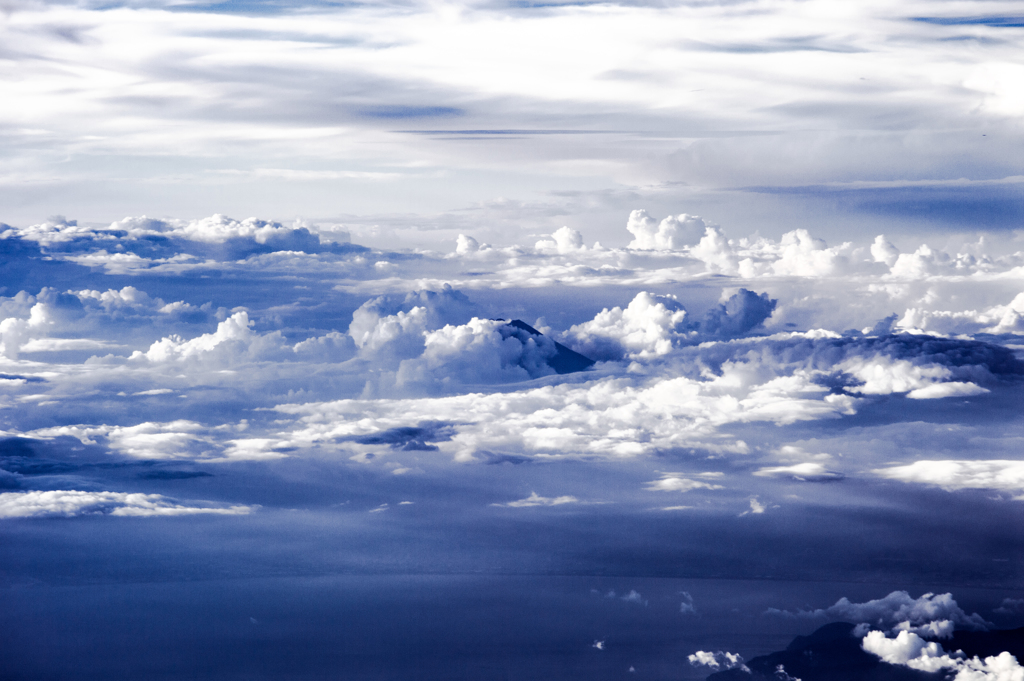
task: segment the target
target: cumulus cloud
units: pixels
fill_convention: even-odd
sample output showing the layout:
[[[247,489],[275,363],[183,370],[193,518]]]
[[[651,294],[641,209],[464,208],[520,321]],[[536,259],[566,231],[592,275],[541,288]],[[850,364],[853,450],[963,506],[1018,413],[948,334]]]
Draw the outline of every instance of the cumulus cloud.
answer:
[[[0,493],[0,518],[69,517],[85,515],[138,516],[171,516],[205,514],[237,515],[251,513],[256,507],[242,505],[228,506],[206,505],[187,505],[157,494],[110,492],[97,492],[70,490],[55,490]]]
[[[809,611],[801,611],[795,614],[802,617],[819,617],[852,622],[888,630],[927,632],[943,636],[948,630],[944,622],[948,622],[956,628],[974,630],[986,630],[990,625],[978,613],[967,614],[957,603],[950,593],[941,594],[927,593],[915,599],[905,591],[893,591],[885,597],[860,603],[855,603],[844,597],[828,608]]]
[[[474,253],[480,250],[481,246],[477,239],[460,233],[457,238],[456,253],[459,255],[465,255],[470,253]]]
[[[659,296],[646,292],[639,292],[625,309],[618,307],[604,309],[591,321],[571,327],[565,334],[566,342],[577,351],[596,360],[612,360],[624,358],[650,358],[669,353],[673,347],[694,335],[687,321],[685,308],[672,296]]]
[[[440,291],[420,290],[400,297],[390,295],[380,296],[364,302],[354,313],[348,332],[363,354],[372,353],[376,356],[384,355],[398,359],[414,357],[422,353],[425,347],[425,334],[448,325],[463,325],[473,317],[474,306],[466,296],[446,284]]]
[[[80,251],[123,250],[138,257],[169,254],[175,250],[197,255],[228,259],[276,251],[301,251],[313,253],[338,246],[334,244],[322,244],[318,236],[310,231],[310,226],[300,222],[288,225],[253,217],[238,220],[219,214],[194,220],[159,220],[146,217],[127,217],[106,227],[87,227],[78,225],[77,221],[60,218],[13,230],[18,237],[37,242],[54,252],[65,253]]]
[[[1024,293],[1018,293],[1007,305],[996,305],[980,310],[975,309],[959,310],[937,310],[920,307],[908,308],[896,325],[902,330],[911,332],[941,334],[973,334],[980,333],[1024,335]]]
[[[767,293],[758,294],[746,289],[741,289],[730,297],[726,302],[708,311],[700,325],[700,335],[702,339],[724,339],[740,337],[758,328],[771,316],[779,301],[769,298]]]
[[[892,267],[895,263],[900,254],[898,249],[892,244],[888,240],[884,235],[878,235],[870,247],[870,252],[874,261]]]
[[[739,669],[749,673],[749,670],[744,663],[743,657],[738,654],[720,651],[715,652],[705,651],[698,651],[688,656],[688,660],[693,667],[707,667],[715,671],[722,671],[732,669]]]
[[[902,630],[895,638],[888,638],[882,631],[869,631],[861,641],[864,650],[877,656],[890,664],[906,666],[924,672],[937,672],[946,670],[952,681],[1018,681],[1024,678],[1024,669],[1010,652],[1003,652],[996,656],[989,656],[983,660],[978,657],[967,659],[960,650],[952,654],[947,653],[939,643],[925,640],[915,633]]]
[[[552,234],[550,239],[546,239],[536,242],[535,247],[536,251],[562,254],[567,254],[585,250],[581,233],[566,226],[563,226]]]
[[[848,243],[837,247],[829,248],[823,240],[812,237],[806,229],[800,229],[784,234],[777,248],[777,257],[771,265],[773,273],[779,276],[821,277],[834,274],[840,264],[843,252],[852,245]]]
[[[535,334],[501,320],[486,320],[474,318],[469,323],[458,326],[449,325],[424,334],[424,352],[418,357],[405,360],[401,363],[396,378],[397,385],[434,384],[489,384],[521,381],[555,374],[556,370],[548,363],[556,357],[558,351],[553,340],[547,336]]]
[[[635,359],[650,359],[665,355],[685,344],[714,339],[726,339],[740,337],[760,327],[771,315],[778,302],[764,293],[759,295],[746,289],[740,289],[723,303],[708,311],[700,323],[689,320],[685,309],[675,296],[653,294],[645,291],[637,294],[625,309],[618,307],[604,309],[590,321],[572,326],[564,335],[565,340],[575,349],[587,356],[600,360]]]
[[[629,216],[626,229],[634,236],[628,247],[633,249],[648,250],[677,250],[697,241],[705,231],[706,225],[700,217],[683,213],[677,216],[669,216],[658,222],[644,210],[632,210]]]

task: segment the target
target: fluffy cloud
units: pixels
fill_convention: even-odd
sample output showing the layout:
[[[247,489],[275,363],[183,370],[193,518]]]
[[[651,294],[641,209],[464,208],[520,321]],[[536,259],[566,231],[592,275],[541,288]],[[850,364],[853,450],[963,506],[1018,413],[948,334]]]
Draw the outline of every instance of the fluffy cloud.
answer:
[[[512,383],[552,375],[557,372],[548,362],[554,359],[558,351],[553,340],[546,336],[534,333],[501,320],[486,320],[474,318],[466,325],[444,327],[424,334],[424,350],[419,357],[402,361],[396,375],[396,386],[416,386]]]
[[[706,225],[700,217],[683,213],[677,216],[669,216],[658,222],[641,209],[630,212],[626,228],[634,237],[628,247],[632,249],[651,250],[677,250],[698,240],[705,231]]]
[[[736,338],[756,330],[772,315],[779,301],[769,298],[767,293],[757,294],[746,289],[741,289],[719,306],[708,311],[699,327],[701,340]]]
[[[466,324],[473,316],[474,306],[465,295],[447,285],[438,292],[426,290],[413,292],[402,297],[392,296],[382,296],[366,301],[354,313],[348,331],[360,351],[378,354],[385,352],[397,358],[417,357],[425,348],[426,331],[439,329],[444,326]]]
[[[947,621],[962,629],[985,630],[990,625],[977,613],[967,615],[949,593],[943,594],[926,593],[915,599],[905,591],[894,591],[883,598],[855,604],[844,596],[830,608],[798,613],[803,616],[828,618],[866,624],[884,629],[895,629],[906,632],[913,628],[924,627],[937,622]],[[945,630],[934,630],[939,633]],[[923,633],[925,629],[917,629]]]
[[[581,233],[566,226],[562,226],[552,234],[550,239],[541,240],[535,243],[535,248],[537,251],[561,254],[567,254],[585,250]],[[466,246],[467,250],[471,247],[467,242]]]
[[[144,353],[137,351],[132,359],[144,357],[151,362],[186,360],[207,355],[219,349],[223,354],[235,357],[247,353],[254,339],[254,335],[249,328],[253,323],[246,312],[242,311],[219,323],[216,331],[211,334],[205,334],[186,341],[179,336],[166,337],[155,343]]]
[[[784,234],[778,246],[776,259],[771,265],[773,273],[779,276],[819,277],[832,275],[836,272],[843,251],[849,248],[850,244],[829,248],[824,241],[813,237],[804,228]]]
[[[934,485],[950,491],[965,489],[991,489],[1015,494],[1017,499],[1024,499],[1024,462],[1009,460],[921,460],[912,463],[873,471],[876,475],[901,482]]]
[[[1019,293],[1006,305],[996,305],[983,310],[932,310],[916,307],[907,309],[896,325],[902,330],[921,333],[952,334],[966,334],[983,333],[1024,335],[1024,293]]]
[[[766,293],[759,295],[745,289],[741,289],[722,304],[708,311],[700,323],[689,320],[686,311],[675,296],[660,296],[647,292],[639,292],[626,308],[605,308],[590,321],[572,326],[564,335],[564,339],[576,350],[587,356],[598,360],[637,359],[650,359],[665,355],[685,344],[707,340],[735,338],[757,329],[774,311],[777,301],[770,299]]]
[[[707,271],[748,277],[763,276],[788,277],[829,277],[849,267],[848,253],[852,248],[852,242],[835,247],[829,247],[823,240],[815,238],[805,229],[798,229],[784,234],[778,242],[766,238],[734,240],[727,238],[721,229],[713,225],[707,225],[701,218],[685,214],[667,217],[659,223],[643,210],[633,210],[627,222],[627,230],[635,236],[628,248],[661,251],[677,250],[703,262]]]
[[[649,358],[667,354],[673,347],[693,336],[693,332],[687,322],[685,309],[673,296],[658,296],[644,291],[637,294],[625,309],[617,307],[602,310],[592,321],[572,326],[565,335],[566,342],[577,351],[596,360],[608,360],[626,358]]]
[[[65,517],[85,515],[138,516],[168,516],[206,514],[238,515],[251,513],[255,507],[239,505],[225,507],[212,505],[185,505],[158,494],[107,492],[94,492],[70,490],[14,492],[0,494],[0,518]]]
[[[968,659],[959,651],[950,656],[939,643],[926,641],[915,633],[902,631],[894,638],[888,638],[882,631],[870,631],[863,637],[862,646],[864,650],[877,656],[890,664],[906,666],[924,672],[936,672],[948,670],[950,681],[1024,681],[1024,670],[1013,655],[1004,651],[996,656],[987,657],[983,660],[978,657]]]
[[[173,243],[179,248],[190,252],[208,255],[218,254],[228,258],[242,256],[252,253],[279,250],[318,252],[323,248],[318,237],[310,232],[309,226],[301,223],[286,226],[280,223],[251,218],[239,221],[220,214],[195,220],[158,220],[145,217],[127,217],[104,228],[82,227],[76,221],[59,218],[13,231],[18,237],[37,242],[59,253],[83,249],[100,250],[96,247],[125,249],[140,256],[166,251],[166,245]]]
[[[749,670],[744,663],[743,657],[738,654],[720,651],[715,652],[705,651],[698,651],[688,656],[688,660],[693,667],[708,667],[715,671],[722,671],[732,669],[740,669],[749,673]]]

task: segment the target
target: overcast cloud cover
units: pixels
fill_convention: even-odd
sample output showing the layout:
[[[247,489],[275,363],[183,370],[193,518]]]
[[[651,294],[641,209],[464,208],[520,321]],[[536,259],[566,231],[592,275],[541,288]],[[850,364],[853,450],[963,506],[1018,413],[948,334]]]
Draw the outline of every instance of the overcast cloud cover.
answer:
[[[1000,631],[1024,625],[1023,545],[1017,528],[1024,498],[1024,135],[1024,4],[1005,2],[452,3],[14,2],[0,4],[0,590],[0,676],[7,678],[376,678],[787,679],[798,673],[770,655],[825,624],[845,622],[840,643],[887,679],[1022,680],[1024,672]]]

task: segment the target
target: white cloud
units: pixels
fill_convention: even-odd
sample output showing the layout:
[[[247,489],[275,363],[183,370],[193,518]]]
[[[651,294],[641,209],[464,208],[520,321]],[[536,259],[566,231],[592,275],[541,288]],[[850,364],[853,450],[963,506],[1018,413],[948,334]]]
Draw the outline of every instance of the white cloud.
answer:
[[[743,657],[738,654],[720,651],[715,652],[705,651],[698,651],[688,656],[688,660],[692,666],[696,667],[705,666],[710,668],[715,671],[722,671],[737,668],[749,672],[749,670],[744,663]]]
[[[566,226],[562,226],[552,234],[550,239],[541,240],[535,243],[535,250],[542,252],[548,252],[560,254],[568,254],[587,249],[583,243],[583,239],[581,233]]]
[[[979,630],[987,629],[988,624],[977,612],[969,615],[957,604],[950,593],[941,594],[927,593],[915,599],[905,591],[894,591],[884,597],[857,604],[844,597],[828,608],[798,613],[803,616],[828,618],[866,624],[884,629],[895,629],[906,632],[912,629],[922,632],[928,631],[929,627],[937,633],[944,633],[946,625],[942,625],[943,620],[961,628]]]
[[[912,463],[873,471],[876,475],[902,482],[933,485],[951,491],[966,489],[990,489],[1016,494],[1015,498],[1024,499],[1024,462],[1012,460],[921,460]]]
[[[960,652],[949,655],[939,643],[926,641],[915,633],[903,630],[894,638],[887,638],[883,631],[869,631],[861,641],[864,650],[877,656],[890,664],[906,666],[924,672],[936,672],[944,670],[955,672],[950,681],[1021,681],[1024,677],[1024,670],[1013,655],[1007,652],[981,659],[977,657],[968,659]]]
[[[763,503],[762,504],[756,496],[749,499],[750,510],[742,512],[740,516],[755,514],[764,514],[769,507],[768,505]]]
[[[682,477],[676,474],[665,474],[658,480],[649,482],[646,488],[651,491],[688,492],[697,489],[707,489],[712,490],[723,489],[723,486]]]
[[[870,248],[870,252],[875,262],[883,263],[890,267],[894,265],[900,254],[897,248],[887,240],[884,235],[878,235],[875,239]]]
[[[501,320],[486,320],[474,318],[466,325],[448,326],[423,334],[424,348],[422,355],[401,361],[395,380],[398,385],[491,384],[521,381],[555,374],[555,370],[546,362],[555,356],[557,350],[553,340],[546,336],[537,336],[512,326]]]
[[[995,305],[983,310],[932,310],[922,307],[908,308],[897,324],[900,329],[913,332],[924,332],[940,334],[966,334],[983,333],[1001,334],[1006,333],[1020,335],[1024,334],[1024,293],[1019,293],[1006,305]]]
[[[693,335],[687,324],[686,311],[674,296],[660,296],[646,292],[639,292],[625,309],[618,307],[604,309],[590,321],[575,325],[566,332],[565,339],[575,350],[595,360],[619,359],[623,357],[634,358],[650,358],[669,353],[675,345]]]
[[[841,479],[845,476],[840,473],[828,470],[823,464],[812,462],[807,462],[786,466],[765,467],[755,471],[752,475],[763,477],[788,477],[803,481],[824,481]]]
[[[835,273],[840,261],[841,253],[848,248],[850,243],[829,249],[823,240],[813,238],[804,228],[784,234],[778,246],[778,258],[772,264],[772,270],[776,275],[785,276],[824,277]]]
[[[70,490],[12,492],[0,494],[0,518],[17,518],[92,515],[133,516],[166,516],[208,514],[239,515],[251,513],[255,507],[242,505],[226,506],[206,505],[202,506],[186,505],[158,494],[107,492],[94,492]]]
[[[906,359],[894,359],[888,356],[878,354],[871,357],[856,357],[837,365],[837,369],[847,372],[861,381],[863,385],[848,388],[853,392],[869,395],[882,395],[894,393],[904,393],[934,386],[940,381],[952,377],[951,369],[939,364],[920,365]],[[918,393],[918,397],[928,397],[929,393]]]
[[[909,399],[936,399],[954,396],[964,397],[969,396],[974,396],[990,392],[989,390],[969,382],[960,382],[953,381],[949,382],[937,383],[920,388],[915,389],[906,394]]]
[[[143,357],[152,362],[180,361],[202,356],[218,349],[226,349],[229,355],[243,354],[256,337],[249,328],[253,323],[244,310],[219,323],[216,332],[209,334],[205,334],[186,341],[179,336],[166,337],[155,343],[145,353],[138,351],[133,355],[133,359]]]
[[[760,367],[737,363],[725,363],[720,375],[706,379],[611,376],[581,383],[558,383],[511,392],[456,395],[438,398],[353,400],[278,406],[278,411],[300,417],[296,430],[289,432],[289,439],[311,443],[329,441],[337,436],[371,432],[409,422],[438,421],[459,423],[457,436],[437,446],[460,459],[471,459],[479,451],[513,451],[528,456],[557,457],[596,456],[627,459],[663,448],[698,446],[716,451],[742,453],[749,450],[746,444],[720,431],[728,422],[770,422],[785,424],[853,413],[855,398],[832,394],[804,372],[777,378],[765,377]]]
[[[459,255],[464,255],[479,251],[481,247],[479,242],[475,238],[463,234],[459,234],[457,240],[456,253]]]
[[[627,229],[634,237],[628,247],[633,249],[650,250],[678,250],[697,241],[705,233],[706,225],[699,216],[692,216],[684,213],[677,216],[669,216],[658,222],[641,209],[632,211],[627,222]]]
[[[579,501],[575,496],[566,495],[555,497],[544,497],[539,495],[535,492],[531,492],[529,496],[523,499],[509,502],[503,504],[499,503],[491,504],[495,506],[501,506],[515,508],[542,506],[555,506],[569,504],[579,503]]]

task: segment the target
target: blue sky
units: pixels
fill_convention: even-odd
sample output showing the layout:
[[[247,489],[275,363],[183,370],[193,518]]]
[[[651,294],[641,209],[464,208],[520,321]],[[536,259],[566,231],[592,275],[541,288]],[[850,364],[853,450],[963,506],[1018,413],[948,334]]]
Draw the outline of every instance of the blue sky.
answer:
[[[16,678],[704,678],[715,671],[761,678],[752,660],[830,622],[849,621],[868,659],[942,678],[1001,680],[1020,668],[955,654],[950,633],[1024,626],[1018,519],[1024,494],[1024,341],[1021,4],[1005,2],[762,2],[720,3],[8,3],[0,7],[0,154],[0,590],[0,675]],[[568,373],[570,350],[594,362]]]

